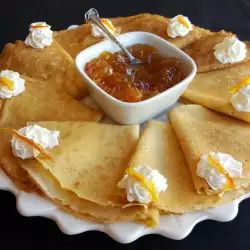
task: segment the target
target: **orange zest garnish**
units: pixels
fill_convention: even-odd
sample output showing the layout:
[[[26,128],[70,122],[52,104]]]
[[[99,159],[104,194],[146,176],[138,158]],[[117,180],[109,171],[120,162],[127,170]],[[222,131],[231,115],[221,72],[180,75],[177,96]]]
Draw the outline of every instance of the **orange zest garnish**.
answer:
[[[232,88],[229,90],[229,93],[235,94],[237,92],[245,85],[249,85],[250,83],[250,76],[248,76],[248,77],[238,83]]]
[[[4,77],[0,77],[0,85],[1,85],[5,86],[8,90],[13,91],[14,89],[14,81],[7,79],[9,78]]]
[[[114,32],[115,31],[115,27],[113,25],[108,19],[103,18],[102,17],[101,22],[111,30]]]
[[[46,25],[36,24],[38,25],[31,25],[30,28],[35,28],[33,29],[38,28],[47,28],[50,26]]]
[[[153,202],[156,202],[157,201],[157,197],[155,188],[154,184],[150,181],[145,180],[144,176],[136,172],[134,169],[130,168],[126,170],[126,173],[132,177],[133,177],[138,181],[139,181],[142,186],[147,189],[151,196]]]
[[[1,132],[7,131],[5,132],[9,132],[11,133],[23,141],[33,147],[46,157],[47,159],[53,161],[53,159],[45,149],[40,145],[36,143],[32,140],[28,138],[27,137],[22,135],[17,131],[13,129],[5,128],[0,128],[0,132],[3,131]]]
[[[182,24],[187,28],[189,29],[190,27],[189,23],[185,20],[183,16],[179,15],[178,16],[178,21]]]
[[[218,171],[226,177],[227,181],[227,182],[224,187],[223,190],[227,191],[228,190],[234,189],[235,187],[234,181],[227,171],[222,167],[220,163],[216,160],[209,154],[208,156],[208,160],[210,164],[214,166]]]

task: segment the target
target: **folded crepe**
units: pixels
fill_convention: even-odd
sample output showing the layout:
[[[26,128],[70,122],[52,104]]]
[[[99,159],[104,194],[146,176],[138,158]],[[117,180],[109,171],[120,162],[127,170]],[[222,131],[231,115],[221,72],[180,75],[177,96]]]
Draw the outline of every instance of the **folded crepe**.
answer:
[[[231,101],[232,95],[229,91],[232,88],[238,83],[250,75],[250,62],[242,64],[219,70],[208,72],[198,73],[194,79],[182,95],[182,100],[201,105],[214,110],[237,118],[245,121],[250,122],[250,112],[242,112],[236,111],[232,105]]]
[[[119,30],[121,34],[134,31],[142,31],[152,33],[161,37],[167,40],[174,45],[182,49],[183,48],[197,40],[201,39],[201,38],[211,34],[213,32],[194,26],[193,25],[193,30],[189,32],[190,33],[183,37],[178,37],[174,39],[168,36],[167,31],[168,23],[169,19],[162,16],[157,15],[145,14],[141,14],[129,17],[124,17],[112,18],[110,19],[115,27]],[[59,31],[60,32],[53,32],[56,34],[54,36],[56,41],[64,47],[67,52],[74,58],[79,52],[86,48],[103,40],[103,38],[93,36],[91,30],[91,24],[84,24],[75,29]]]
[[[53,85],[56,89],[61,91],[66,92],[75,98],[79,99],[86,95],[87,91],[86,87],[82,78],[78,71],[76,69],[73,58],[55,41],[49,46],[43,49],[36,49],[28,46],[22,41],[16,41],[15,44],[10,43],[6,44],[0,56],[0,70],[8,69],[16,71],[23,75],[47,82],[48,84]]]
[[[219,152],[229,154],[239,161],[243,163],[243,176],[246,176],[242,181],[242,186],[247,187],[250,181],[249,177],[250,167],[250,156],[249,152],[250,142],[250,125],[242,121],[220,114],[198,105],[182,105],[169,112],[169,117],[175,132],[179,140],[189,167],[194,185],[198,193],[202,193],[211,194],[221,192],[221,190],[216,191],[211,189],[205,180],[196,174],[197,164],[202,156],[211,152]]]
[[[214,55],[214,46],[219,43],[223,41],[225,37],[229,37],[233,35],[233,34],[228,32],[222,31],[219,32],[209,36],[206,36],[203,38],[194,42],[182,50],[186,53],[191,57],[192,57],[195,62],[197,66],[197,72],[203,72],[210,71],[218,69],[226,68],[231,66],[238,65],[245,62],[249,62],[250,60],[250,43],[246,40],[245,43],[247,47],[247,53],[246,58],[242,61],[233,64],[229,63],[223,64],[218,61]]]
[[[162,214],[166,214],[171,213],[180,214],[197,210],[205,209],[223,204],[228,203],[245,193],[243,189],[235,191],[229,192],[221,197],[217,195],[205,195],[197,194],[193,185],[192,179],[182,151],[178,140],[170,124],[157,121],[149,121],[139,141],[134,154],[133,155],[130,162],[129,167],[137,167],[138,165],[145,166],[145,165],[157,170],[167,179],[168,189],[164,192],[160,192],[157,206]]]
[[[17,129],[26,126],[27,121],[50,120],[56,120],[60,121],[64,120],[93,121],[100,121],[102,114],[80,103],[67,94],[56,91],[53,86],[51,86],[44,82],[22,76],[22,77],[26,82],[26,90],[21,94],[10,99],[0,99],[0,127],[5,127]],[[5,171],[16,183],[20,183],[19,187],[27,186],[26,190],[30,190],[27,184],[30,184],[29,178],[27,178],[27,174],[20,168],[16,162],[16,158],[12,154],[11,147],[9,142],[11,138],[11,134],[0,132],[0,164]]]
[[[148,209],[143,206],[133,206],[125,208],[117,207],[101,206],[97,204],[87,200],[79,198],[75,193],[68,190],[62,188],[58,180],[54,178],[50,171],[45,169],[41,163],[34,159],[30,160],[18,160],[20,165],[29,175],[34,182],[42,191],[45,195],[51,199],[64,210],[78,217],[89,219],[104,223],[110,223],[126,221],[139,221],[144,222],[152,226],[156,226],[158,222],[159,218],[159,213],[157,209],[153,208]]]
[[[46,169],[58,180],[62,188],[70,190],[79,196],[79,197],[103,206],[118,206],[126,204],[128,202],[122,199],[121,191],[117,186],[118,181],[122,178],[124,172],[139,137],[139,126],[135,125],[127,126],[111,125],[89,122],[36,122],[36,124],[49,129],[60,131],[59,145],[51,150],[49,152],[54,161],[50,161],[41,156],[36,158],[42,165]]]

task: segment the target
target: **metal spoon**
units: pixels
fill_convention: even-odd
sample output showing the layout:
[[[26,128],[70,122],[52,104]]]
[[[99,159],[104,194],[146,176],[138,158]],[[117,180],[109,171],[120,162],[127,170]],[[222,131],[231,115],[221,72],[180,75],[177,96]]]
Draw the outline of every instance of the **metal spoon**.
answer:
[[[139,59],[136,59],[122,44],[118,41],[114,35],[112,35],[110,31],[105,27],[101,21],[98,13],[96,9],[92,8],[86,12],[85,15],[85,19],[89,21],[99,27],[109,38],[115,42],[128,57],[131,65],[136,65],[143,64],[143,61]]]

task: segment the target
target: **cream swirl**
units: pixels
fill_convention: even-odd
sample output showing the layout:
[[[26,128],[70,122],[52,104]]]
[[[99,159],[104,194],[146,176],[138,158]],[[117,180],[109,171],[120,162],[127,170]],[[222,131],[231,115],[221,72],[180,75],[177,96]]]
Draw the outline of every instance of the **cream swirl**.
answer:
[[[147,204],[151,202],[152,200],[152,191],[151,189],[151,193],[139,179],[134,176],[129,174],[125,174],[124,178],[118,183],[118,187],[126,190],[127,195],[127,199],[130,203],[135,201],[140,203]],[[133,169],[135,173],[140,176],[143,180],[144,184],[148,182],[148,183],[152,183],[152,184],[154,188],[154,195],[158,198],[159,193],[166,190],[167,188],[167,180],[164,176],[160,174],[158,170],[154,170],[152,169],[148,166],[139,166]]]
[[[106,19],[102,18],[101,21],[103,25],[107,28],[112,35],[115,35],[116,34],[116,30],[112,23],[109,19]],[[92,25],[92,35],[96,37],[107,37],[107,36],[99,27],[94,24],[90,24]]]
[[[42,49],[46,47],[51,45],[53,41],[53,33],[50,28],[52,27],[48,25],[44,22],[38,22],[36,23],[32,23],[29,30],[30,32],[28,36],[27,36],[25,40],[25,44],[34,48],[38,49]]]
[[[187,35],[193,28],[191,23],[187,17],[181,15],[177,15],[179,16],[176,16],[169,21],[167,31],[169,37],[174,38],[180,36],[182,37]]]
[[[214,48],[214,55],[219,62],[223,64],[230,63],[234,63],[239,62],[245,59],[246,55],[246,45],[235,36],[231,36],[233,37],[225,37],[223,41],[222,42],[215,45]]]
[[[31,140],[35,143],[40,145],[41,146],[45,149],[50,149],[58,145],[59,143],[58,141],[60,133],[59,131],[54,131],[43,128],[37,125],[30,125],[32,126],[25,127],[18,130],[18,133],[26,137]],[[18,136],[13,135],[11,142],[13,155],[17,157],[19,157],[23,159],[33,158],[39,155],[39,151],[24,141],[17,137]]]
[[[232,104],[235,110],[239,112],[250,112],[250,85],[243,85],[238,92],[237,92],[232,96],[231,101]]]
[[[197,175],[205,179],[206,181],[213,190],[224,190],[225,187],[228,181],[228,178],[241,178],[242,176],[242,163],[234,159],[231,155],[218,152],[218,153],[211,152],[208,154],[203,155],[197,165],[197,172],[196,170]],[[211,160],[209,160],[209,155],[213,160],[216,164],[212,164]]]
[[[20,94],[25,91],[25,80],[21,78],[18,72],[16,72],[9,70],[5,70],[0,72],[0,98],[7,99],[7,98],[11,98]],[[4,80],[5,81],[9,82],[9,86],[4,84]]]

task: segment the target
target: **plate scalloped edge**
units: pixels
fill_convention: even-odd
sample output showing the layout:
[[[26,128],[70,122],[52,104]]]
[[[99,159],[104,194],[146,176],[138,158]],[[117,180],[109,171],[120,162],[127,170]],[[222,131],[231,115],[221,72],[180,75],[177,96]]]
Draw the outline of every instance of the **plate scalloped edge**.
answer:
[[[48,200],[34,193],[27,193],[18,189],[1,168],[0,170],[0,190],[4,190],[13,193],[16,197],[17,210],[21,215],[29,217],[34,216],[39,216],[51,219],[55,221],[62,232],[69,235],[72,235],[94,230],[103,232],[105,233],[118,242],[123,243],[130,243],[147,234],[158,234],[171,239],[180,240],[184,238],[190,234],[195,225],[204,220],[213,220],[223,222],[229,221],[235,218],[238,212],[238,205],[243,200],[250,197],[250,193],[234,201],[230,204],[220,206],[216,208],[212,208],[205,211],[199,211],[182,215],[162,215],[160,218],[160,223],[156,229],[149,228],[145,226],[134,223],[104,224],[99,224],[86,220],[77,218],[67,213],[60,210],[59,207],[53,204]]]

